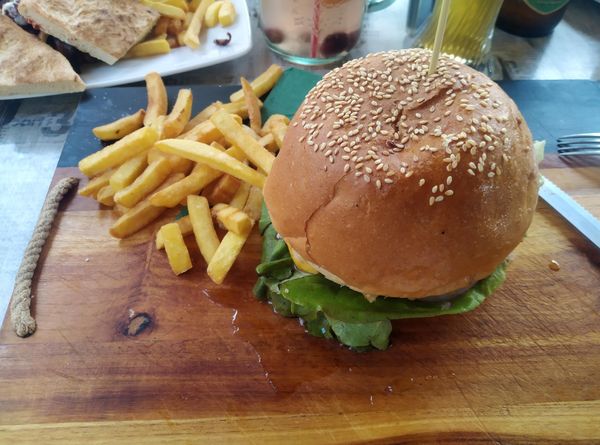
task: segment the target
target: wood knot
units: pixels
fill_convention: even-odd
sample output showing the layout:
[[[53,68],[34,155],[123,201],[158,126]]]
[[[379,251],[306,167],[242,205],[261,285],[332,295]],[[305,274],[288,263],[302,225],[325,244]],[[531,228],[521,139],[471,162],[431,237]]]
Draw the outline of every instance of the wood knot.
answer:
[[[153,328],[153,320],[150,314],[143,312],[130,316],[129,320],[127,324],[122,331],[123,335],[130,337],[134,337],[149,329]]]

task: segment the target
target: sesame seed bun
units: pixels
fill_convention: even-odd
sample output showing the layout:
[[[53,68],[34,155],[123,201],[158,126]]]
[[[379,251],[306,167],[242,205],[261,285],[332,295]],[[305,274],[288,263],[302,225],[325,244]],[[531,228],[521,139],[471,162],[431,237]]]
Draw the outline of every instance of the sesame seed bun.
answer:
[[[436,74],[427,76],[430,51],[412,49],[374,54],[351,61],[327,74],[310,92],[293,119],[266,183],[264,197],[275,228],[297,253],[316,266],[329,278],[372,296],[419,298],[448,294],[469,287],[492,272],[520,242],[531,222],[537,201],[538,172],[534,157],[531,133],[513,101],[489,77],[446,57],[442,57]]]

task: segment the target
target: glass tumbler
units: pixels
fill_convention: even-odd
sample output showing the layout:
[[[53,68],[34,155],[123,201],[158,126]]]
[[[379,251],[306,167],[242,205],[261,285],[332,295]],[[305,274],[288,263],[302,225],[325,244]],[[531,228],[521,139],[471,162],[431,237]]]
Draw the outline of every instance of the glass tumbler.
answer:
[[[453,57],[460,62],[476,67],[485,63],[490,50],[495,22],[499,13],[503,0],[450,0],[448,19],[442,45],[442,52]],[[432,14],[417,38],[415,46],[432,49],[441,8],[441,1],[437,0]]]
[[[305,65],[319,65],[331,63],[344,58],[359,40],[363,18],[367,7],[367,0],[260,0],[260,25],[263,31],[269,47],[275,52],[292,62]]]

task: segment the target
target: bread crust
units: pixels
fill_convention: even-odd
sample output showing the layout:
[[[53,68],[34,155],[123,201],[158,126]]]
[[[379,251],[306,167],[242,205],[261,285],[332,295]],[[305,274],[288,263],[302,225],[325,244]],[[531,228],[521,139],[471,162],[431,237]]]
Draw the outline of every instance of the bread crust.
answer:
[[[0,76],[0,96],[9,96],[25,94],[58,93],[76,92],[85,90],[85,85],[64,56],[22,29],[6,16],[0,15]]]
[[[490,274],[520,242],[531,222],[537,201],[538,177],[530,131],[513,101],[485,75],[445,57],[441,58],[437,77],[426,76],[430,51],[413,49],[374,54],[350,62],[326,75],[308,95],[294,117],[264,189],[265,201],[276,229],[300,255],[338,278],[342,282],[366,294],[416,298],[447,294],[469,286]]]
[[[105,0],[101,1],[91,0],[22,0],[18,8],[20,13],[27,19],[32,21],[45,32],[87,53],[100,60],[112,65],[126,54],[130,48],[144,38],[150,31],[159,17],[159,13],[145,6],[140,1],[124,0]]]

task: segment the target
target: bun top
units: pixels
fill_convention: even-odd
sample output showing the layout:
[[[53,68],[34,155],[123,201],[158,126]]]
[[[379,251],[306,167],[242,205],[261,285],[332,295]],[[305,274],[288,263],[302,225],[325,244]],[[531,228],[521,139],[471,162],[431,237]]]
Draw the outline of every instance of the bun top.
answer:
[[[412,49],[372,54],[349,62],[327,74],[309,93],[293,119],[264,188],[265,201],[275,228],[302,257],[314,264],[330,278],[369,295],[416,298],[447,294],[470,286],[491,273],[520,242],[531,222],[537,200],[538,178],[530,131],[514,103],[496,84],[484,75],[445,56],[441,56],[437,73],[427,76],[431,51]]]

